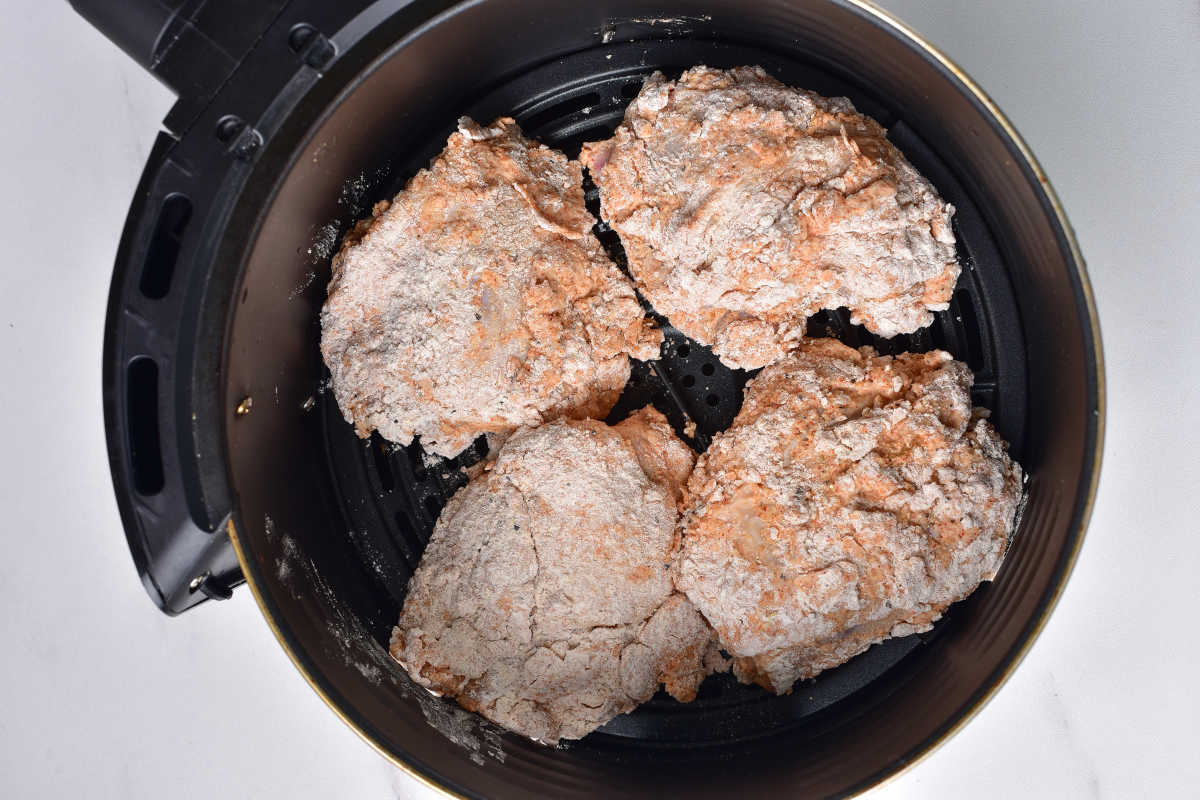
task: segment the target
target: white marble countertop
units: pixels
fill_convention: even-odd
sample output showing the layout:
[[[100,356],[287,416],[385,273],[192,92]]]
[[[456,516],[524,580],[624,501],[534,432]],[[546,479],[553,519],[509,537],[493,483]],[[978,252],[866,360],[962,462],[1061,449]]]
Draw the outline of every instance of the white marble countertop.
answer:
[[[311,692],[272,637],[246,590],[173,620],[153,609],[133,571],[111,490],[100,405],[100,345],[112,258],[135,184],[171,96],[60,2],[8,0],[0,62],[1,229],[6,246],[0,309],[0,503],[7,520],[0,546],[0,797],[220,798],[387,798],[431,795],[363,744]],[[1087,541],[1067,590],[1042,636],[1010,681],[966,729],[914,769],[871,793],[871,798],[1193,797],[1200,786],[1200,694],[1194,680],[1200,653],[1193,627],[1200,540],[1194,503],[1200,492],[1200,424],[1191,405],[1199,388],[1197,232],[1200,223],[1200,13],[1190,0],[1154,3],[1035,0],[979,5],[947,0],[894,0],[884,3],[965,66],[1013,119],[1053,179],[1080,237],[1100,307],[1108,369],[1108,436],[1100,491]]]

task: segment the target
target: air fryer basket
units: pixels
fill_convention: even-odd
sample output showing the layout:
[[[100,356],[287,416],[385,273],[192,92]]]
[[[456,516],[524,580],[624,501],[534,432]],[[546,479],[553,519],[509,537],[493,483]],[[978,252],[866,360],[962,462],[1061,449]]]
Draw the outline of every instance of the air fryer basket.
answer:
[[[236,202],[216,235],[197,341],[212,343],[215,442],[232,509],[228,527],[242,572],[281,642],[314,688],[342,718],[389,758],[423,780],[467,796],[713,796],[744,792],[818,796],[852,793],[904,768],[958,727],[999,686],[1032,641],[1057,597],[1078,549],[1097,478],[1102,399],[1098,331],[1081,260],[1047,183],[1015,134],[982,94],[950,64],[879,12],[853,1],[801,0],[744,5],[730,0],[566,4],[543,0],[480,0],[447,8],[381,1],[329,39],[338,52],[322,75],[285,94],[263,114],[262,134],[235,180]],[[575,155],[581,142],[607,136],[646,75],[658,68],[671,75],[699,63],[720,67],[757,63],[787,83],[847,97],[886,126],[890,137],[957,209],[954,221],[963,271],[951,307],[926,331],[892,340],[876,340],[835,311],[813,319],[808,332],[892,352],[944,348],[971,365],[976,375],[975,402],[993,411],[993,420],[1030,476],[1027,503],[1014,544],[996,580],[956,606],[929,634],[890,641],[778,698],[722,675],[708,679],[695,703],[682,705],[662,696],[586,738],[552,750],[510,734],[416,687],[384,650],[407,586],[443,502],[466,481],[460,468],[484,455],[482,442],[452,461],[427,458],[418,448],[356,438],[335,405],[317,347],[329,258],[341,234],[376,201],[391,196],[442,147],[458,116],[516,116],[527,134]],[[726,369],[707,350],[670,329],[659,361],[638,364],[614,418],[652,401],[680,428],[695,420],[697,449],[736,415],[747,374]],[[143,362],[125,356],[119,386],[133,385]],[[624,262],[617,237],[598,224],[597,233],[619,263]]]
[[[974,401],[993,411],[993,419],[1020,460],[1025,419],[1026,390],[1021,325],[1004,265],[971,197],[915,133],[882,104],[816,67],[740,45],[679,39],[655,42],[652,56],[645,43],[629,42],[577,53],[537,67],[467,106],[472,116],[489,121],[501,113],[513,113],[528,134],[575,157],[582,141],[608,137],[648,73],[659,68],[673,75],[697,62],[722,67],[759,63],[790,84],[816,88],[829,95],[854,95],[857,103],[890,128],[890,135],[926,175],[932,176],[957,211],[954,222],[966,269],[949,309],[932,326],[914,335],[882,340],[849,323],[848,311],[825,312],[810,321],[809,335],[834,336],[854,345],[871,344],[885,353],[945,348],[970,364],[975,374]],[[406,588],[445,501],[466,482],[466,469],[487,452],[483,437],[465,453],[449,461],[428,456],[417,443],[401,448],[375,436],[367,443],[357,437],[330,394],[320,394],[323,444],[333,462],[331,475],[352,545],[372,568],[380,597],[371,607],[371,635],[385,643],[399,614]],[[657,702],[605,725],[605,734],[684,742],[711,741],[716,730],[723,736],[752,736],[801,719],[855,691],[886,670],[921,642],[937,635],[937,630],[878,646],[841,670],[830,671],[783,700],[770,698],[761,689],[742,686],[729,673],[708,680],[698,701],[681,706],[663,693]],[[635,362],[629,385],[608,420],[614,422],[652,402],[696,450],[703,451],[713,434],[729,426],[741,406],[743,386],[754,373],[730,370],[709,349],[683,336],[659,318],[667,340],[656,362]],[[376,172],[377,184],[369,194],[357,178],[338,197],[364,192],[351,206],[362,211],[374,200],[392,196],[429,159],[424,152],[389,173]],[[626,260],[618,237],[601,223],[596,229],[613,259],[624,268]],[[324,275],[305,290],[315,310],[324,298]],[[437,129],[428,145],[433,152],[440,150],[450,129]],[[589,180],[587,198],[598,215],[598,195]],[[696,423],[694,436],[684,428],[688,420]],[[736,703],[737,716],[726,712]]]

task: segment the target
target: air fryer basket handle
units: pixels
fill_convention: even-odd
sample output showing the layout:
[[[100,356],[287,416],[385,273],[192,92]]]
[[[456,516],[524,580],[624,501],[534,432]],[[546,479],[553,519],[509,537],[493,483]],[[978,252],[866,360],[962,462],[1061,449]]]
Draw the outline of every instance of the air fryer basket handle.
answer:
[[[107,0],[69,0],[76,11],[114,43],[146,69],[154,71],[159,46],[170,23],[177,17],[184,0],[124,0],[118,3]]]
[[[226,529],[231,503],[219,442],[221,428],[214,383],[224,320],[206,311],[204,300],[208,268],[202,229],[205,194],[197,179],[172,158],[176,142],[166,133],[159,136],[139,185],[119,247],[111,285],[103,354],[103,397],[111,472],[129,546],[142,581],[155,603],[166,613],[176,614],[208,598],[225,598],[242,577]]]
[[[289,0],[124,0],[69,0],[76,11],[121,49],[175,92],[180,98],[164,122],[168,130],[180,134],[190,126],[220,87],[236,69]]]
[[[259,156],[284,116],[277,109],[299,102],[345,48],[373,29],[378,15],[369,11],[382,0],[147,0],[70,0],[76,9],[114,42],[179,94],[145,168],[126,222],[113,273],[104,342],[104,409],[110,462],[118,503],[132,555],[147,591],[162,610],[175,615],[208,598],[226,598],[243,577],[227,529],[233,502],[226,469],[224,426],[239,398],[226,398],[222,362],[225,326],[237,284],[241,253],[221,249],[238,238],[226,236],[228,226],[251,224],[247,219],[230,220]],[[410,15],[421,19],[430,12],[417,0]]]
[[[115,491],[130,550],[147,592],[162,611],[175,615],[209,598],[226,598],[243,577],[227,530],[232,504],[223,447],[224,399],[221,353],[238,255],[218,253],[232,208],[273,123],[261,119],[287,86],[295,102],[336,56],[336,48],[320,31],[337,31],[371,2],[367,0],[258,0],[70,0],[80,14],[179,95],[154,146],[128,215],[113,272],[103,350],[103,394],[108,450]]]

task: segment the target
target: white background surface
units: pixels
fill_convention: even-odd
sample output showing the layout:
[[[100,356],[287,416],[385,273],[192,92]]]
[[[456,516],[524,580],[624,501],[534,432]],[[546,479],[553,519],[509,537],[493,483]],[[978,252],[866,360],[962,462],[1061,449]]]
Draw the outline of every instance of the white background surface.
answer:
[[[145,596],[126,550],[106,463],[100,397],[100,345],[111,265],[128,204],[170,95],[61,3],[6,0],[0,61],[0,227],[5,257],[0,304],[0,502],[5,519],[0,558],[0,797],[377,798],[426,796],[426,792],[363,744],[310,691],[270,634],[247,590],[173,620],[160,615]],[[1014,120],[1058,188],[1088,260],[1101,314],[1108,369],[1108,434],[1100,493],[1087,541],[1066,593],[1041,638],[1008,684],[970,725],[917,768],[871,794],[871,798],[1192,797],[1200,784],[1200,694],[1194,678],[1200,655],[1194,628],[1200,548],[1197,412],[1200,198],[1200,10],[1194,2],[1072,2],[1028,0],[993,5],[892,0],[886,4],[966,68]]]

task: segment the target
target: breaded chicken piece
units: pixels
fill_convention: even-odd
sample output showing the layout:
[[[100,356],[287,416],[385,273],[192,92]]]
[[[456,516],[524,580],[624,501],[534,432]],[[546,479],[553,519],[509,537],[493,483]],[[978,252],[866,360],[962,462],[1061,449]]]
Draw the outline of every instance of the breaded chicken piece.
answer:
[[[949,220],[953,210],[888,140],[879,124],[857,112],[846,98],[827,98],[783,85],[755,66],[722,71],[699,66],[669,82],[658,72],[649,77],[611,139],[585,145],[581,157],[600,189],[602,217],[620,234],[632,273],[646,298],[683,333],[713,348],[722,361],[734,368],[757,369],[783,356],[801,340],[807,318],[822,309],[849,307],[852,321],[884,337],[910,333],[932,322],[932,312],[946,309],[960,270]]]
[[[731,427],[715,437],[687,484],[680,585],[717,631],[722,647],[734,656],[735,675],[780,694],[796,682],[837,665],[884,639],[928,630],[952,603],[962,599],[995,573],[1007,548],[1022,490],[1022,473],[989,423],[970,405],[970,370],[943,352],[880,356],[866,346],[857,351],[832,340],[806,341],[790,356],[766,368],[747,385],[744,405]]]
[[[704,677],[722,664],[711,628],[673,583],[678,564],[677,497],[695,458],[658,412],[648,408],[613,428],[593,420],[561,420],[511,435],[488,470],[457,493],[443,511],[410,588],[389,651],[418,683],[509,729],[546,743],[579,738],[651,697],[661,683],[678,700],[690,701]]]
[[[503,434],[561,416],[604,416],[613,406],[629,375],[629,357],[656,358],[661,335],[648,327],[630,283],[607,257],[591,232],[594,221],[584,206],[581,166],[557,152],[524,138],[514,120],[503,117],[486,129],[464,117],[442,153],[389,203],[384,203],[348,237],[335,258],[323,313],[321,349],[340,408],[364,438],[374,429],[390,441],[408,445],[418,435],[425,451],[453,457],[483,433]]]

